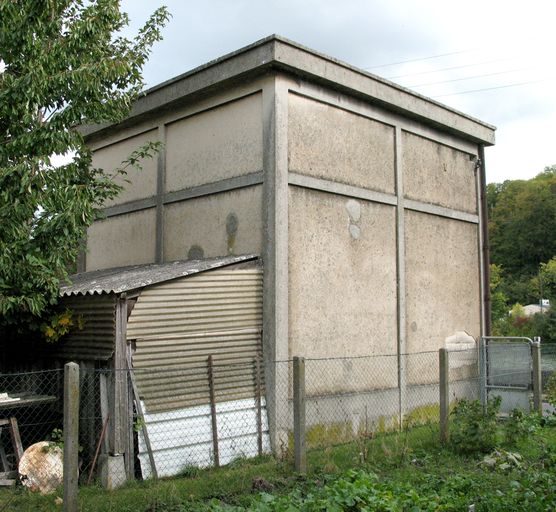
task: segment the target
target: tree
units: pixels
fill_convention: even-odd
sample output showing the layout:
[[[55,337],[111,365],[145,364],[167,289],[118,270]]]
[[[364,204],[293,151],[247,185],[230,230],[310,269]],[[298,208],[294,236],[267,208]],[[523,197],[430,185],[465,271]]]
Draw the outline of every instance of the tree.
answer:
[[[57,301],[59,285],[76,259],[81,241],[106,200],[115,196],[121,188],[101,169],[91,167],[92,155],[76,125],[119,122],[126,116],[143,86],[141,71],[155,42],[161,39],[161,29],[169,17],[165,8],[157,9],[132,40],[118,34],[129,24],[128,16],[120,11],[118,0],[0,0],[0,67],[0,117],[0,325],[19,324],[36,325]],[[122,174],[158,149],[156,144],[148,144],[129,157],[115,173]],[[70,162],[57,167],[52,163],[52,155],[63,155],[69,152],[73,155]]]
[[[511,275],[525,275],[530,276],[536,273],[540,263],[547,261],[556,254],[556,165],[548,168],[531,180],[523,180],[507,181],[500,185],[490,184],[487,191],[490,218],[489,225],[489,233],[491,249],[491,262],[501,266]]]

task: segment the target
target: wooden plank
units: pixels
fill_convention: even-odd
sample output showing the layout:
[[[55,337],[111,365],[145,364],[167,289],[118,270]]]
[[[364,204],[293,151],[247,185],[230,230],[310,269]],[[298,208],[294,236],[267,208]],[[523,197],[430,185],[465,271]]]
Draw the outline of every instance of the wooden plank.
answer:
[[[131,368],[131,364],[128,358],[128,365],[131,385],[136,407],[137,415],[140,422],[142,431],[144,438],[152,474],[154,479],[158,479],[158,475],[149,436],[141,403],[140,397],[133,372]]]
[[[8,471],[10,469],[10,465],[4,448],[0,438],[0,461],[2,463],[2,467],[4,471]],[[2,429],[0,427],[0,436],[1,438],[1,431]]]
[[[16,480],[14,479],[0,479],[0,486],[15,486]]]
[[[17,477],[17,471],[13,470],[15,471],[10,471],[0,472],[0,479],[16,479]]]
[[[13,446],[16,459],[16,464],[19,465],[20,460],[24,452],[20,436],[17,420],[15,417],[10,417],[9,419],[10,427],[9,425],[10,434]]]
[[[219,447],[218,438],[215,393],[214,385],[213,364],[212,356],[210,354],[207,361],[208,363],[208,375],[209,389],[210,407],[211,413],[212,435],[213,442],[214,464],[216,467],[220,467],[219,454]]]
[[[133,471],[133,453],[129,453],[130,439],[130,422],[132,425],[132,420],[129,416],[128,376],[127,363],[127,342],[126,338],[127,320],[127,301],[125,293],[119,296],[116,303],[116,334],[114,354],[114,397],[113,410],[109,416],[114,419],[112,423],[114,429],[113,436],[113,447],[114,453],[124,454],[126,477],[131,480],[134,476]]]

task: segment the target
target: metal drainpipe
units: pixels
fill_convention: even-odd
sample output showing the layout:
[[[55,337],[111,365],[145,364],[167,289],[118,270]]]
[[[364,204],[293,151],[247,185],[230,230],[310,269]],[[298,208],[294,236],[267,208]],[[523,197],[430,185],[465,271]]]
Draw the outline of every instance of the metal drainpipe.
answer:
[[[486,192],[486,174],[484,150],[484,146],[481,144],[478,149],[479,150],[480,168],[479,167],[481,189],[480,193],[481,225],[483,242],[482,247],[483,271],[483,290],[484,310],[485,320],[484,318],[485,331],[484,336],[491,336],[491,309],[490,286],[489,250],[488,227],[488,212]]]

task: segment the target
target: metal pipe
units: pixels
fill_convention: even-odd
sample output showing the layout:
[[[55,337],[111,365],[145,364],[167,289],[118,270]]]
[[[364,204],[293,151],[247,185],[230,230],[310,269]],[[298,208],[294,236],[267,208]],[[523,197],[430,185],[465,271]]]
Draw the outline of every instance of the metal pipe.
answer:
[[[489,249],[488,226],[488,213],[486,191],[486,172],[484,150],[484,145],[480,144],[478,148],[480,163],[479,171],[480,175],[480,207],[481,211],[480,215],[482,235],[482,241],[483,281],[484,321],[485,329],[484,336],[490,336],[491,332],[491,307],[490,288]]]

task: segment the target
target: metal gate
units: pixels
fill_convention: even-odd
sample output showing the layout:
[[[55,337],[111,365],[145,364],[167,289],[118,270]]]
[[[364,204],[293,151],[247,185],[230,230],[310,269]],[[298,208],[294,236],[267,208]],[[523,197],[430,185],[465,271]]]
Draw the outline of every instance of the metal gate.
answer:
[[[481,398],[484,404],[490,398],[500,395],[501,401],[500,413],[508,413],[517,408],[527,412],[531,412],[533,382],[532,377],[532,348],[533,340],[525,337],[482,337],[480,354],[481,386]]]

